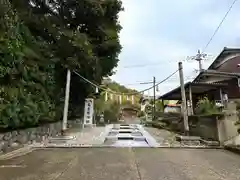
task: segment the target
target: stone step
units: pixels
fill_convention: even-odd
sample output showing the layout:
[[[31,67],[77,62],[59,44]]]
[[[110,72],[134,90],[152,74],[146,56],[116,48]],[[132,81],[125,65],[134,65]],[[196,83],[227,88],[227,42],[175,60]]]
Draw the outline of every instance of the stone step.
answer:
[[[202,139],[201,138],[201,143],[206,145],[209,146],[220,146],[220,143],[217,141],[210,141]]]
[[[48,142],[51,143],[55,143],[62,142],[60,143],[64,142],[67,142],[69,140],[73,140],[77,138],[74,136],[59,136],[57,137],[52,137],[48,139]]]
[[[76,136],[56,136],[58,137],[54,137],[48,138],[51,140],[71,140],[76,138]]]
[[[176,137],[176,141],[180,142],[182,145],[193,146],[197,146],[201,145],[201,138],[197,136],[181,136],[177,135]]]
[[[197,136],[182,136],[178,135],[174,137],[177,139],[175,140],[180,141],[200,141],[201,139],[201,137]]]
[[[197,140],[193,140],[189,141],[181,141],[181,145],[192,146],[200,146],[201,144],[201,142]]]

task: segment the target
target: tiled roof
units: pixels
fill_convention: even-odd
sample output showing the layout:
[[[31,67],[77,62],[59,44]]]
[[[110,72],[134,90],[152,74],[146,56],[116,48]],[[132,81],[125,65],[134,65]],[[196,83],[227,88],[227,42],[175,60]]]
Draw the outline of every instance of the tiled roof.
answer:
[[[224,48],[221,52],[212,63],[209,67],[208,69],[214,69],[214,65],[217,63],[221,62],[225,56],[229,54],[230,53],[240,53],[240,48],[232,48],[224,47]]]

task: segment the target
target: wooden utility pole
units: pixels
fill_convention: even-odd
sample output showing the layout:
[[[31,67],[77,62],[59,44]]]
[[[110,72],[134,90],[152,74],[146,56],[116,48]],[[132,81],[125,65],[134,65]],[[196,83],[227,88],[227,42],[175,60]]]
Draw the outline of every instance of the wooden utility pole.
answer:
[[[187,108],[186,97],[184,84],[183,69],[182,62],[180,62],[178,63],[179,69],[179,74],[181,89],[182,105],[182,111],[184,123],[184,127],[185,133],[187,136],[189,133],[188,116],[187,112]]]
[[[154,75],[153,80],[153,110],[152,115],[153,113],[152,118],[152,120],[155,120],[156,104],[156,96],[155,92],[156,94],[156,89],[155,84],[156,86],[156,79]]]

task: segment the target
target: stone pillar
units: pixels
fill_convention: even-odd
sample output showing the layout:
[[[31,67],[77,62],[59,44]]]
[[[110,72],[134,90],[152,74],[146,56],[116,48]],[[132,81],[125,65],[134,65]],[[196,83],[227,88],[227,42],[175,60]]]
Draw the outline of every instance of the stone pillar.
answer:
[[[220,143],[222,144],[228,141],[230,141],[235,138],[238,134],[238,128],[235,124],[238,119],[236,108],[236,104],[233,102],[229,102],[231,103],[228,103],[227,109],[224,110],[224,117],[221,118],[223,119],[218,119],[217,122],[218,134]]]

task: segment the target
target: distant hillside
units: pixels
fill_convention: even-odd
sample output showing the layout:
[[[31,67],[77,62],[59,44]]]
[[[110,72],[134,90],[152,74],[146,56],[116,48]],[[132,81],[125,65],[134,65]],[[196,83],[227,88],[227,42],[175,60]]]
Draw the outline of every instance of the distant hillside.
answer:
[[[112,81],[111,82],[105,83],[106,87],[110,88],[112,90],[117,92],[128,93],[135,93],[139,91],[132,89],[131,89],[119,84],[119,83]]]
[[[107,96],[108,94],[108,99],[109,100],[105,101],[105,96],[106,92],[103,90],[100,91],[100,96],[96,99],[95,100],[95,113],[98,115],[103,112],[106,119],[108,119],[112,122],[116,121],[118,118],[119,113],[120,109],[123,105],[131,105],[132,103],[132,96],[127,96],[126,94],[135,93],[137,93],[137,91],[133,89],[130,89],[120,84],[109,79],[104,81],[102,86],[104,89],[108,89]],[[140,101],[140,96],[141,95],[137,94],[135,95],[134,96],[134,107],[139,108],[140,108],[139,99]],[[121,102],[120,104],[119,98],[121,94]],[[115,92],[117,93],[111,93],[110,90]]]

